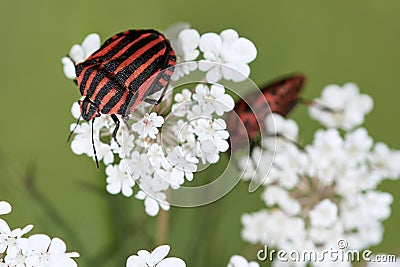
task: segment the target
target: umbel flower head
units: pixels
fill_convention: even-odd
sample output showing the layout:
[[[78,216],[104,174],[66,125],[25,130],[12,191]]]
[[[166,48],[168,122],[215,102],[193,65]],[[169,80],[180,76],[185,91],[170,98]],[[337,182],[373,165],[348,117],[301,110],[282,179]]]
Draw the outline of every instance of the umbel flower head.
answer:
[[[28,225],[23,228],[18,228],[11,230],[6,220],[0,219],[0,267],[21,267],[28,266],[32,267],[41,266],[55,266],[76,267],[77,265],[73,258],[80,256],[77,252],[66,252],[66,244],[59,238],[51,238],[44,234],[36,234],[28,237],[24,237],[33,227],[33,225]],[[0,201],[0,215],[11,213],[11,206],[8,202]]]
[[[160,209],[166,210],[170,208],[168,201],[168,190],[179,190],[185,181],[192,181],[199,164],[216,164],[220,158],[219,154],[228,150],[229,146],[228,142],[229,134],[226,130],[226,124],[222,116],[233,109],[235,103],[222,84],[215,83],[222,79],[238,81],[249,76],[250,72],[249,63],[256,58],[256,50],[254,44],[245,38],[241,37],[233,30],[227,30],[218,35],[211,33],[200,35],[197,30],[191,29],[184,25],[166,31],[177,57],[177,63],[173,78],[179,86],[179,79],[197,69],[198,65],[194,60],[207,61],[208,66],[213,66],[213,62],[219,64],[217,68],[206,68],[201,81],[196,80],[194,85],[174,91],[170,88],[160,105],[154,107],[144,102],[140,103],[126,121],[122,123],[116,137],[118,142],[110,138],[114,129],[114,123],[109,114],[103,114],[95,120],[93,125],[87,122],[82,122],[78,125],[72,123],[70,130],[76,128],[74,137],[71,143],[72,152],[79,155],[83,154],[95,158],[92,143],[92,125],[93,127],[93,140],[98,159],[106,165],[107,184],[106,189],[110,194],[122,194],[127,197],[133,197],[144,201],[146,213],[151,216],[157,215]],[[75,78],[73,64],[70,57],[76,62],[84,60],[100,46],[99,36],[91,33],[80,45],[74,45],[69,54],[70,58],[64,56],[62,60],[66,77],[71,79]],[[76,119],[80,116],[79,105],[73,104],[72,113]],[[228,64],[228,69],[224,69],[220,63]],[[218,43],[219,47],[215,51],[211,48]],[[232,70],[237,67],[237,72]],[[209,85],[209,81],[215,82]]]
[[[372,99],[366,95],[360,95],[357,87],[353,84],[347,84],[342,87],[335,85],[327,86],[322,93],[324,101],[320,99],[315,100],[316,106],[310,107],[310,115],[331,128],[316,130],[312,143],[304,147],[298,146],[298,125],[292,120],[286,119],[277,114],[270,114],[266,119],[266,125],[270,125],[273,120],[276,126],[275,135],[278,140],[275,160],[269,174],[257,171],[254,162],[272,157],[275,147],[271,135],[264,136],[261,147],[253,149],[251,164],[245,165],[246,159],[242,160],[242,167],[245,171],[245,180],[257,179],[263,182],[264,190],[262,197],[266,207],[254,213],[243,214],[241,221],[243,225],[242,238],[253,244],[258,243],[280,249],[302,251],[306,249],[318,251],[331,248],[338,249],[338,240],[346,239],[349,249],[361,250],[381,243],[383,232],[382,221],[390,216],[393,198],[389,193],[377,191],[377,186],[385,179],[397,179],[400,175],[400,151],[391,150],[382,142],[375,143],[365,128],[359,126],[364,120],[364,115],[372,109]],[[325,96],[333,93],[341,97],[325,99]],[[297,262],[300,267],[307,262]],[[332,110],[327,112],[326,106]],[[315,262],[311,265],[323,264]],[[351,104],[355,101],[355,107]]]

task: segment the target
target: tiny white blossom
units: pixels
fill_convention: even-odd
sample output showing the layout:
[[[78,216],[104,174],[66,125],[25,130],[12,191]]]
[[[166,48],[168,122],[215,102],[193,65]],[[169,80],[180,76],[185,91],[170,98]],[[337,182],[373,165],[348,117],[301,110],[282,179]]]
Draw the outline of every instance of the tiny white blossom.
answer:
[[[164,210],[169,210],[170,206],[166,202],[166,196],[164,193],[160,192],[151,192],[152,196],[151,196],[147,193],[141,190],[135,196],[137,199],[144,200],[145,210],[146,213],[150,216],[156,216],[159,212],[160,207]]]
[[[276,153],[275,158],[274,164],[276,168],[276,174],[279,178],[277,179],[282,187],[286,189],[293,189],[297,184],[299,180],[299,174],[305,173],[310,166],[309,162],[309,158],[304,152],[299,150],[296,146],[292,145],[287,145],[284,152],[282,151]]]
[[[187,123],[183,120],[178,120],[176,124],[173,128],[174,133],[178,138],[179,142],[195,143],[194,127],[191,123]]]
[[[227,80],[231,80],[235,82],[239,82],[244,80],[250,75],[250,67],[247,65],[254,60],[257,54],[257,51],[253,43],[247,39],[239,36],[235,30],[229,29],[224,31],[219,35],[212,33],[206,33],[201,36],[199,46],[204,55],[205,60],[201,60],[199,63],[199,69],[202,71],[207,71],[206,77],[207,81],[211,83],[218,82],[222,77]],[[213,64],[213,62],[218,63],[220,64]]]
[[[192,105],[191,109],[187,111],[186,119],[187,118],[189,120],[193,120],[201,118],[206,118],[204,117],[211,119],[212,117],[212,111],[204,109],[203,109],[201,105]]]
[[[163,191],[167,189],[169,185],[168,182],[163,179],[157,175],[153,177],[149,176],[143,176],[141,177],[139,185],[141,189],[135,196],[137,199],[144,200],[145,210],[146,213],[151,216],[154,216],[158,214],[160,207],[164,210],[169,210],[170,206],[166,199],[166,195]]]
[[[81,62],[85,60],[94,52],[100,48],[100,38],[98,34],[92,33],[87,36],[84,40],[81,45],[76,44],[73,46],[68,54],[76,64]],[[67,57],[63,57],[62,62],[64,66],[64,73],[68,79],[76,79],[75,67],[71,59]]]
[[[118,165],[108,165],[106,169],[107,181],[106,179],[107,184],[106,189],[109,193],[114,195],[121,192],[124,196],[129,197],[133,194],[132,188],[135,184],[135,181],[128,174],[127,166],[125,161],[121,161]]]
[[[150,163],[155,170],[158,170],[160,167],[166,160],[163,150],[162,146],[159,145],[155,143],[153,143],[149,148],[147,151],[147,156],[149,160]]]
[[[181,170],[186,173],[185,174],[186,177],[190,182],[193,178],[193,174],[191,174],[197,170],[197,166],[198,160],[197,158],[185,153],[181,146],[176,146],[168,155],[167,157],[171,164],[175,167]]]
[[[172,107],[172,111],[175,116],[181,117],[185,116],[190,109],[193,104],[192,95],[191,91],[187,89],[183,89],[181,93],[177,93],[174,97],[175,102],[176,102]]]
[[[284,117],[277,113],[271,113],[266,116],[265,122],[266,126],[266,132],[271,135],[281,135],[288,139],[292,141],[297,141],[298,137],[298,131],[299,131],[297,123],[293,120],[284,118]]]
[[[272,206],[277,205],[284,211],[290,215],[298,215],[301,210],[301,205],[295,200],[290,197],[287,191],[278,186],[272,186],[272,185],[267,187],[265,191],[263,192],[262,197],[265,202],[267,206]]]
[[[168,182],[172,189],[178,189],[184,182],[184,172],[176,168],[169,164],[165,164],[169,166],[166,168],[157,170],[156,175]]]
[[[81,116],[81,112],[79,103],[78,102],[74,102],[72,106],[71,107],[71,113],[74,118],[77,119]]]
[[[130,155],[135,146],[135,135],[131,134],[129,131],[128,127],[125,126],[127,125],[122,125],[118,131],[116,137],[117,141],[118,139],[118,144],[112,137],[110,146],[114,154],[118,154],[119,158],[121,159],[125,158]]]
[[[199,44],[200,38],[200,36],[197,30],[193,29],[184,29],[179,33],[177,43],[175,44],[174,51],[175,51],[177,56],[183,61],[192,61],[196,59],[199,55],[200,53],[198,49],[197,49]]]
[[[79,124],[75,131],[75,136],[71,143],[71,148],[74,153],[78,155],[85,154],[90,157],[94,158],[94,152],[92,142],[92,128],[93,126],[94,133],[93,140],[95,145],[98,160],[103,160],[106,165],[112,163],[114,159],[111,146],[100,141],[99,137],[101,128],[103,127],[101,119],[94,122],[94,126],[86,122]],[[71,130],[74,129],[76,124],[72,124],[70,127]]]
[[[177,64],[175,68],[174,72],[171,78],[173,80],[177,80],[182,77],[197,69],[197,63],[192,61],[196,60],[199,55],[198,44],[199,46],[200,36],[196,29],[183,29],[178,35],[177,39],[172,42],[171,43],[176,55],[177,59]]]
[[[243,225],[241,234],[243,239],[251,243],[251,244],[255,244],[263,241],[261,240],[266,240],[266,234],[268,230],[268,226],[266,222],[269,220],[269,214],[265,209],[260,211],[249,214],[243,214],[241,217],[241,221]]]
[[[140,138],[144,138],[148,136],[153,139],[156,139],[156,135],[157,135],[159,131],[157,128],[162,126],[164,122],[164,118],[162,116],[158,116],[157,113],[153,112],[149,114],[147,112],[142,119],[132,125],[132,130],[138,133]]]
[[[336,205],[330,200],[329,199],[325,199],[319,203],[310,211],[309,215],[311,224],[314,226],[330,227],[333,223],[334,224],[337,219],[338,213],[338,209]]]
[[[210,163],[215,163],[219,161],[219,152],[213,141],[209,139],[205,139],[201,141],[200,142],[200,150],[202,162],[204,165],[207,161]]]
[[[75,267],[77,266],[76,262],[71,258],[80,256],[77,252],[66,252],[66,244],[61,239],[57,238],[52,239],[46,235],[42,234],[31,235],[29,238],[18,239],[18,243],[26,257],[26,266],[58,266]]]
[[[198,84],[195,90],[195,94],[193,94],[193,99],[197,101],[201,107],[202,106],[203,110],[210,112],[214,112],[220,116],[226,112],[231,111],[234,107],[234,101],[232,97],[225,93],[225,87],[219,84],[213,84],[210,88],[206,85]]]
[[[227,266],[228,267],[259,267],[260,265],[256,262],[253,261],[249,262],[242,256],[238,255],[235,255],[231,257]]]
[[[126,267],[186,267],[185,263],[181,258],[172,257],[166,258],[170,250],[170,245],[163,245],[156,248],[151,252],[144,250],[137,251],[137,255],[133,255],[128,258],[126,263]]]
[[[224,120],[220,119],[211,120],[202,118],[197,120],[194,133],[198,136],[199,141],[205,140],[207,139],[212,141],[217,149],[221,152],[226,152],[229,147],[229,143],[225,140],[229,138],[229,134],[226,130],[226,124]]]
[[[328,85],[323,89],[321,98],[314,100],[318,104],[310,106],[309,111],[310,116],[329,128],[330,127],[341,128],[347,130],[351,129],[363,123],[364,121],[364,116],[372,110],[373,104],[372,98],[368,95],[364,94],[360,94],[359,90],[356,84],[352,83],[346,83],[341,87],[337,85]],[[331,109],[331,111],[326,111],[318,105],[322,105],[324,107]]]
[[[181,21],[183,22],[178,22],[174,23],[167,28],[164,32],[165,37],[171,42],[171,45],[174,49],[174,44],[176,43],[179,33],[186,29],[188,29],[192,26],[187,22],[185,22]]]
[[[330,129],[326,130],[318,130],[314,136],[314,140],[313,144],[306,147],[309,157],[310,161],[310,165],[307,171],[311,176],[317,176],[321,181],[327,185],[332,184],[337,174],[337,169],[334,168],[338,162],[343,161],[348,162],[346,155],[343,148],[343,140],[339,133],[336,129]]]
[[[23,228],[24,229],[18,228],[11,230],[6,221],[2,219],[0,219],[0,254],[5,252],[7,250],[8,252],[14,250],[18,250],[17,247],[17,240],[21,238],[24,234],[28,233],[33,227],[33,225],[28,225]]]
[[[132,170],[131,174],[134,180],[141,178],[139,177],[145,177],[152,171],[150,162],[148,157],[147,154],[142,154],[135,150],[132,154],[130,159],[127,159],[127,163],[130,170]]]
[[[372,152],[369,156],[369,158],[375,172],[377,172],[382,176],[386,178],[394,179],[398,179],[400,176],[400,151],[391,150],[387,145],[381,142],[376,143]]]
[[[345,148],[348,155],[355,163],[359,163],[360,162],[365,161],[366,157],[367,157],[370,150],[372,148],[373,142],[372,138],[369,136],[365,128],[359,128],[355,130],[346,134],[344,142],[344,148]]]

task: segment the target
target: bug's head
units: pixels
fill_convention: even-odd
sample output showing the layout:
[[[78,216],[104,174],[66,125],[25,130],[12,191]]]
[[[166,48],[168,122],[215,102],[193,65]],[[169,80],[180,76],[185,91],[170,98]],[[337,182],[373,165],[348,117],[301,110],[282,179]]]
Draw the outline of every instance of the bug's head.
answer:
[[[82,118],[88,121],[100,116],[100,114],[97,105],[96,105],[86,97],[84,100],[80,101],[79,101],[81,112]]]

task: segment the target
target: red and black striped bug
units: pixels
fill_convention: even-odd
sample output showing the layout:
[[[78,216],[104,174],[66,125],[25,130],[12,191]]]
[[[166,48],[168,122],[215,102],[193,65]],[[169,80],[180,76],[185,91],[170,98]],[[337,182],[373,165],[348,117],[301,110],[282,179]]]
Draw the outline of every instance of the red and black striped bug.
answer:
[[[112,135],[115,141],[120,122],[116,115],[125,116],[133,111],[137,105],[144,101],[153,104],[159,104],[167,88],[176,64],[175,54],[168,40],[160,33],[154,30],[128,30],[117,34],[106,40],[102,46],[84,61],[77,64],[74,62],[77,79],[73,81],[78,85],[80,92],[84,99],[80,101],[81,117],[88,121],[92,120],[92,142],[97,168],[99,168],[93,137],[93,121],[102,114],[110,114],[116,125]],[[147,97],[162,90],[161,96],[158,100]]]
[[[261,131],[265,130],[265,117],[271,112],[286,116],[300,100],[298,96],[305,81],[305,77],[302,75],[293,75],[268,84],[261,89],[264,98],[262,98],[259,92],[252,92],[247,95],[235,105],[234,111],[229,113],[226,119],[227,125],[227,129],[230,134],[230,141],[235,149],[243,147],[247,142],[248,139],[252,148],[257,142]],[[246,131],[241,131],[237,124],[239,123],[237,115],[244,125]]]

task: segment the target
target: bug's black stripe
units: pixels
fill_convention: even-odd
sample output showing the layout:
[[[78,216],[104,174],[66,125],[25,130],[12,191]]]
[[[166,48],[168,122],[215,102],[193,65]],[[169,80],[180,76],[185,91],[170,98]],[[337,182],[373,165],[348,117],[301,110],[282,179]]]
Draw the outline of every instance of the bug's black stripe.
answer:
[[[92,72],[97,70],[98,69],[98,65],[93,65],[93,66],[89,68],[83,73],[83,77],[81,83],[79,87],[81,95],[85,94],[84,93],[84,90],[85,88],[90,75]]]
[[[125,38],[121,38],[111,50],[104,54],[105,53],[101,50],[105,47],[104,45],[101,47],[91,55],[88,59],[83,62],[80,63],[76,66],[82,69],[84,68],[100,62],[103,62],[110,59],[111,58],[122,49],[130,43],[135,41],[126,37]],[[114,39],[110,41],[114,42],[116,40]],[[107,41],[111,39],[111,38],[107,40]]]
[[[112,58],[107,57],[106,56],[104,61],[108,61],[108,62],[104,64],[105,68],[110,72],[114,72],[121,63],[128,58],[135,55],[134,54],[141,48],[145,46],[151,42],[159,38],[159,36],[152,34],[154,35],[148,35],[148,36],[129,46],[129,44],[128,43],[129,48],[121,55],[117,57],[110,57]],[[120,49],[118,50],[120,50],[126,47],[125,46]],[[135,40],[129,40],[132,42]],[[115,52],[113,56],[115,56]]]
[[[164,87],[160,80],[161,79],[163,74],[164,74],[165,70],[163,70],[159,72],[152,83],[151,84],[146,91],[143,97],[144,98],[153,94],[159,91]]]
[[[170,77],[169,73],[173,74],[176,57],[173,52],[170,52],[168,56],[167,55],[167,60],[164,61],[164,64],[167,65],[167,68],[163,68],[160,72],[160,69],[159,72],[156,77],[151,84],[142,97],[142,99],[137,99],[139,94],[133,94],[133,96],[130,100],[129,102],[125,102],[121,107],[118,112],[118,114],[126,114],[126,112],[131,110],[131,108],[136,102],[146,98],[151,95],[161,90],[165,87],[169,85]],[[160,81],[163,80],[166,82],[164,84]],[[169,46],[168,49],[170,49]]]
[[[169,46],[167,47],[168,51],[168,55],[165,60],[163,69],[159,72],[157,76],[152,83],[149,88],[146,92],[144,96],[144,98],[153,94],[168,86],[170,79],[175,67],[175,61],[176,59],[174,53],[171,54],[172,49]]]
[[[110,79],[99,91],[95,98],[96,99],[91,99],[96,105],[100,106],[100,104],[102,100],[115,86],[115,85]],[[122,91],[123,94],[123,90],[118,90],[121,91]]]
[[[121,106],[118,111],[118,114],[125,115],[127,115],[127,113],[130,109],[131,105],[132,107],[134,103],[135,103],[138,96],[138,94],[133,92],[129,91],[128,96],[126,100]],[[111,110],[111,109],[112,108],[108,109]],[[113,107],[115,106],[114,104]],[[113,99],[112,100],[113,102]]]
[[[108,72],[112,73],[119,64],[118,59],[122,59],[121,57],[117,57],[117,60],[112,58],[123,48],[131,46],[131,51],[135,51],[147,43],[158,37],[153,34],[146,37],[140,40],[136,43],[133,42],[142,35],[137,31],[131,31],[134,33],[131,35],[127,35],[118,42],[108,53],[104,54],[100,53],[102,48],[106,47],[108,45],[103,45],[98,51],[100,52],[95,52],[91,59],[83,62],[77,66],[77,75],[80,76],[83,69],[91,65],[94,65],[98,67],[100,63],[105,62],[111,60],[115,60],[112,64],[116,65],[114,69],[106,65],[105,68]],[[86,85],[88,79],[91,73],[96,70],[91,67],[87,68],[82,79],[80,88],[82,92]],[[130,54],[125,53],[121,56],[125,58],[130,56]],[[110,37],[110,43],[116,40]],[[88,93],[89,95],[93,93]]]
[[[131,81],[128,87],[130,91],[136,92],[138,89],[144,82],[161,68],[164,68],[164,65],[159,64],[164,61],[165,55],[159,56],[149,65],[135,78]],[[145,54],[126,68],[127,71],[126,74],[120,73],[123,75],[130,75],[124,79],[127,79],[134,74],[135,69],[146,63],[147,61],[160,51],[165,48],[164,44],[160,44],[147,51]]]
[[[144,42],[138,46],[139,47],[134,46],[128,49],[121,57],[114,60],[110,60],[105,66],[106,70],[110,72],[115,73],[116,69],[121,66],[124,60],[130,57],[134,57],[139,56],[129,64],[130,65],[125,66],[121,69],[115,74],[115,78],[119,83],[124,85],[127,79],[132,75],[137,73],[139,67],[146,63],[152,56],[163,49],[164,45],[161,39],[159,42],[154,45],[147,50],[146,50],[140,55],[135,54],[140,47],[146,45]],[[153,41],[157,41],[157,38],[150,38],[152,39],[144,40],[147,44]]]
[[[138,42],[140,42],[144,39],[145,39],[155,35],[154,34],[148,33],[141,31],[132,31],[132,33],[126,35],[122,35],[123,37],[118,42],[111,50],[106,53],[101,53],[103,48],[107,47],[108,44],[103,46],[93,54],[93,58],[100,58],[102,62],[107,61],[111,59],[122,49],[123,49],[128,46],[133,45],[135,44],[135,40],[141,37],[145,34],[148,35],[141,40]],[[106,42],[111,39],[110,43],[115,41],[115,39],[111,38],[106,41]]]
[[[93,100],[98,106],[111,89],[118,87],[118,82],[130,76],[123,76],[123,79],[115,77],[114,78],[110,78],[106,85],[101,88],[97,88],[98,92],[96,96]],[[162,43],[158,43],[147,51],[140,57],[129,66],[136,64],[140,66],[145,63],[155,54],[156,54],[164,48],[164,46]],[[102,113],[108,113],[122,98],[124,90],[118,90],[119,92],[112,97],[105,105],[102,109]],[[118,112],[118,114],[125,114],[130,102],[134,104],[137,100],[138,94],[132,94],[130,99],[125,99]],[[163,58],[160,56],[154,60],[144,71],[144,72],[148,74],[144,76],[144,78],[149,77],[149,73],[154,74],[157,70],[157,66],[159,66],[159,58]],[[95,90],[99,82],[105,77],[104,72],[103,75],[96,75],[92,82],[87,95],[91,96]],[[162,87],[161,83],[155,90],[159,91]],[[125,73],[126,69],[125,67],[123,70],[118,73]]]
[[[86,95],[92,96],[95,92],[98,85],[101,80],[105,77],[109,78],[114,80],[114,84],[118,87],[124,86],[125,80],[136,71],[139,66],[144,63],[149,56],[150,58],[152,54],[148,53],[153,51],[152,48],[149,52],[148,50],[140,57],[131,64],[131,65],[136,63],[137,65],[135,69],[129,69],[124,68],[119,72],[112,78],[108,77],[108,73],[114,73],[115,69],[121,64],[124,59],[129,57],[133,55],[138,49],[147,43],[156,39],[157,39],[157,36],[150,36],[144,39],[133,45],[124,52],[121,57],[117,57],[116,59],[112,59],[104,65],[102,70],[97,69],[92,71],[97,71],[96,75],[91,83]],[[130,70],[130,75],[126,74],[127,70]],[[101,87],[97,90],[103,90]],[[158,50],[158,46],[154,48]]]
[[[95,88],[96,88],[99,81],[106,75],[105,71],[112,73],[120,63],[118,59],[116,60],[112,60],[113,56],[126,46],[133,42],[127,38],[123,38],[125,39],[120,40],[117,46],[105,55],[97,58],[103,63],[111,58],[112,62],[109,66],[107,63],[104,65],[104,71],[98,71],[99,64],[98,63],[92,67],[86,69],[81,82],[80,88],[81,94],[86,86],[88,79],[92,72],[97,71],[96,77],[93,80],[87,93],[90,97],[94,92]],[[151,35],[146,38],[142,39],[131,47],[132,51],[134,51],[138,49],[146,43],[154,39],[154,36]],[[123,55],[124,57],[129,56],[129,54],[125,53]],[[116,67],[111,67],[113,63]],[[82,66],[78,65],[79,68],[82,68]],[[94,60],[89,61],[95,61]]]

